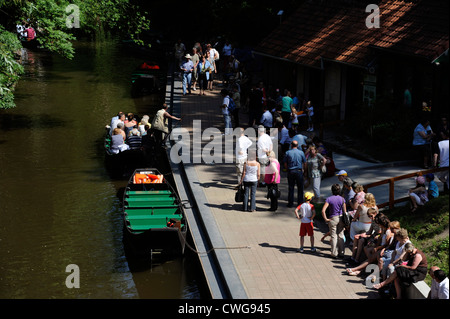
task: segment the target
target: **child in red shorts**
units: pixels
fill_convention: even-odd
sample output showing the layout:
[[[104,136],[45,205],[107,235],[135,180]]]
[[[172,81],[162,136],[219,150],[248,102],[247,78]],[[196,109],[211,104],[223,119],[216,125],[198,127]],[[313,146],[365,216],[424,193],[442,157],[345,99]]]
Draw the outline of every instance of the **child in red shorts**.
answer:
[[[315,216],[315,210],[314,206],[310,203],[315,194],[310,192],[306,192],[304,196],[305,198],[305,202],[298,206],[295,210],[295,212],[297,219],[301,219],[301,223],[299,235],[300,237],[300,249],[297,251],[303,253],[304,238],[307,234],[310,238],[311,246],[311,251],[315,253],[316,249],[314,245],[313,220]]]

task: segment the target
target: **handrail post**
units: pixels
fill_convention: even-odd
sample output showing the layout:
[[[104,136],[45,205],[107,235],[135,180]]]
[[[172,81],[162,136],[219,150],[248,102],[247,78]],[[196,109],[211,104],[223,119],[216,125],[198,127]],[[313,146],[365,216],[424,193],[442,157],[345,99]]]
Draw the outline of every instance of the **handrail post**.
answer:
[[[389,181],[389,208],[392,209],[394,208],[395,195],[394,190],[395,181],[394,178],[390,178]]]

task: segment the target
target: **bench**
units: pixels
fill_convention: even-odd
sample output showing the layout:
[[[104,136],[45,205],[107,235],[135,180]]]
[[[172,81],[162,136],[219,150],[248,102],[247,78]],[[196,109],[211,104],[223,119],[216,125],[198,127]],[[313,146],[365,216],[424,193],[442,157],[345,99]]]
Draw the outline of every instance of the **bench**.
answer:
[[[162,206],[146,208],[126,208],[125,211],[126,214],[136,216],[157,215],[173,215],[178,213],[180,208],[176,205],[168,205],[166,206]]]
[[[129,223],[131,228],[134,230],[146,230],[152,228],[162,228],[167,227],[167,222],[172,218],[179,217],[175,219],[181,220],[181,215],[176,215],[162,216],[152,215],[150,216],[127,216],[126,219]]]
[[[129,197],[142,196],[162,196],[166,197],[166,196],[170,197],[172,196],[172,192],[168,190],[158,190],[154,191],[128,191],[127,194]]]
[[[411,284],[408,288],[407,287],[405,292],[406,294],[406,298],[409,299],[426,299],[431,289],[430,288],[424,281],[418,281],[418,282]]]
[[[125,206],[128,207],[136,207],[149,208],[157,206],[165,206],[174,205],[175,203],[175,198],[171,197],[165,198],[156,198],[152,199],[148,198],[132,197],[134,198],[129,198],[125,199]]]

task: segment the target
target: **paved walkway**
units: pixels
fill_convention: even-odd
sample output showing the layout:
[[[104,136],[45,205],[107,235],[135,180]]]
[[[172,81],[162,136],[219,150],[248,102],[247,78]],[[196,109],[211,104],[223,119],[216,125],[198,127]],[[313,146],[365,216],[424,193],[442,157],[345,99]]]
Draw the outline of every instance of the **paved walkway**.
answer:
[[[253,213],[241,212],[241,203],[235,203],[234,197],[237,180],[234,164],[207,164],[203,162],[192,165],[198,178],[195,182],[204,192],[205,206],[210,208],[212,215],[238,275],[249,299],[257,298],[304,299],[332,299],[336,298],[353,299],[378,298],[378,294],[374,290],[366,288],[362,277],[350,277],[345,274],[345,261],[330,259],[329,236],[325,242],[319,241],[328,228],[323,222],[315,221],[315,239],[316,253],[311,253],[309,238],[305,237],[305,252],[301,254],[295,251],[299,246],[299,221],[295,218],[294,209],[286,207],[287,201],[287,182],[286,173],[282,172],[281,194],[277,213],[267,211],[270,205],[269,200],[265,198],[266,189],[257,188],[257,211]],[[223,121],[219,107],[221,103],[220,88],[216,88],[201,97],[196,90],[191,95],[181,96],[180,82],[176,79],[174,92],[181,100],[182,127],[192,131],[193,120],[201,120],[202,130],[212,127],[220,129],[223,133]],[[416,171],[416,167],[389,167],[381,168],[376,164],[360,161],[335,153],[334,158],[337,167],[348,171],[352,178],[363,184]],[[323,180],[321,190],[324,197],[331,196],[331,184],[338,182],[334,176]],[[374,193],[379,203],[387,200],[387,192],[382,189],[378,190],[374,189]],[[406,193],[407,188],[414,184],[412,180],[397,188],[399,192]],[[230,158],[232,152],[227,152],[223,157]],[[346,256],[351,252],[346,248]],[[246,123],[244,114],[242,123]],[[210,142],[203,140],[203,145]]]

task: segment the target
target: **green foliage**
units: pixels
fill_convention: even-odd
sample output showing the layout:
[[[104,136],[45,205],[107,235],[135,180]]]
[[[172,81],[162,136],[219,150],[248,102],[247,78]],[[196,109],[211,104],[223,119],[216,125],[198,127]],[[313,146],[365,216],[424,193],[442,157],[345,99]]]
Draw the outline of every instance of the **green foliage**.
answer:
[[[41,47],[57,53],[69,59],[73,58],[74,50],[71,41],[75,40],[75,37],[65,32],[66,26],[66,19],[65,6],[62,6],[55,1],[39,0],[35,0],[32,2],[28,2],[21,8],[22,16],[22,20],[28,21],[34,28],[37,34],[37,40]]]
[[[417,210],[412,214],[408,205],[394,209],[385,213],[391,220],[398,220],[403,228],[407,229],[412,238],[416,240],[424,240],[429,239],[443,232],[449,224],[449,205],[448,201],[449,199],[448,194],[444,196],[441,196],[428,202],[423,206],[419,206]]]
[[[430,265],[437,266],[441,269],[448,274],[449,272],[449,238],[448,237],[438,240],[434,240],[431,244],[426,250],[427,256],[427,260]],[[428,275],[426,282],[431,285],[431,279]]]
[[[11,108],[15,106],[14,101],[14,87],[23,72],[23,67],[15,60],[15,53],[21,49],[21,44],[16,35],[13,33],[7,31],[0,25],[0,108]]]
[[[28,23],[36,30],[36,38],[40,47],[59,54],[65,58],[72,59],[75,53],[71,42],[76,39],[75,35],[104,35],[105,31],[129,38],[142,45],[145,43],[140,39],[141,33],[150,29],[150,22],[147,17],[147,12],[141,12],[139,8],[128,0],[18,0],[9,1],[0,0],[0,14],[6,18],[1,20],[0,29],[0,109],[14,107],[14,87],[23,71],[22,67],[15,59],[15,54],[22,46],[15,33],[10,32],[6,30],[14,30],[16,23]],[[71,21],[69,15],[73,16],[75,12],[66,9],[70,3],[78,6],[78,14],[79,28],[69,28],[66,24],[66,20]]]
[[[398,220],[402,228],[407,229],[410,238],[414,245],[420,249],[426,254],[429,266],[438,266],[448,274],[449,268],[449,239],[448,235],[443,235],[446,230],[449,226],[449,196],[445,195],[432,200],[428,202],[423,206],[419,206],[415,212],[411,213],[408,206],[394,208],[393,210],[382,212],[387,215],[390,220]],[[429,285],[431,281],[428,275],[426,281]]]

